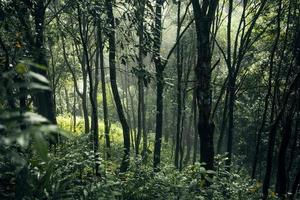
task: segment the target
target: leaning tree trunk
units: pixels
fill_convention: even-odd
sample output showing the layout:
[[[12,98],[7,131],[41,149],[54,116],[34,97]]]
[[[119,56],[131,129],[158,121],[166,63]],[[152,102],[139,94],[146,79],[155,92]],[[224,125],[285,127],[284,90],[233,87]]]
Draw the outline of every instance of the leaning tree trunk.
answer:
[[[120,122],[122,126],[123,131],[124,147],[124,154],[122,162],[120,167],[120,171],[123,172],[127,171],[130,161],[130,133],[129,126],[125,117],[118,89],[116,77],[116,47],[115,30],[115,26],[113,10],[112,0],[106,0],[105,2],[108,20],[108,24],[110,25],[110,29],[108,33],[109,47],[109,64],[110,78],[112,91],[117,110]]]

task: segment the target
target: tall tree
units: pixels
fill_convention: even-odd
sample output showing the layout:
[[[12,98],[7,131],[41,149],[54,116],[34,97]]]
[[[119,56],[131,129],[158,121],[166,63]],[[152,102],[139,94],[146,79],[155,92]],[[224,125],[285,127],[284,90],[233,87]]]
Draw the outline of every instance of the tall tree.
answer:
[[[178,170],[179,168],[180,152],[181,144],[182,146],[181,140],[182,134],[181,136],[182,130],[181,132],[182,122],[182,72],[181,53],[180,48],[181,48],[179,39],[180,33],[181,22],[180,18],[181,8],[181,1],[177,1],[177,33],[176,37],[177,43],[176,65],[177,69],[177,117],[176,136],[175,156],[175,166]]]
[[[35,3],[27,1],[13,1],[17,15],[19,21],[22,26],[25,33],[25,39],[29,46],[29,52],[33,57],[33,61],[37,64],[44,66],[45,69],[41,69],[35,68],[35,72],[40,74],[47,78],[48,78],[48,65],[46,53],[45,48],[45,38],[44,34],[45,30],[45,15],[46,9],[49,4],[42,0],[36,0]],[[48,119],[53,123],[56,123],[56,116],[55,111],[52,90],[44,90],[42,91],[38,91],[34,96],[34,104],[37,108],[37,112]],[[30,21],[28,21],[29,17],[26,17],[28,13],[31,13],[34,23],[34,27],[35,33],[32,33],[32,29]]]
[[[161,45],[162,17],[162,10],[165,0],[156,0],[155,17],[155,24],[153,33],[154,35],[154,60],[156,72],[156,107],[156,132],[155,136],[154,153],[153,166],[155,171],[158,171],[160,166],[161,146],[162,139],[163,113],[163,101],[164,79],[164,69],[165,67],[162,62],[161,54],[160,53],[161,49]]]
[[[264,179],[263,190],[263,199],[267,199],[268,195],[268,191],[270,183],[273,164],[273,156],[277,130],[277,128],[279,125],[281,118],[282,112],[280,113],[274,122],[273,123],[274,113],[274,107],[276,102],[272,101],[270,120],[272,124],[270,129],[269,131],[268,140],[267,161],[266,171]],[[272,80],[273,74],[274,65],[274,61],[276,54],[276,50],[278,46],[280,37],[281,29],[281,22],[280,18],[282,13],[282,1],[280,0],[278,3],[276,26],[276,35],[270,57],[269,76],[269,81]]]
[[[101,19],[98,19],[97,22],[97,43],[99,50],[99,59],[100,75],[101,83],[102,99],[103,99],[102,103],[103,109],[104,127],[104,131],[106,147],[106,153],[108,160],[111,156],[110,149],[111,148],[110,135],[109,136],[110,129],[108,115],[107,97],[106,84],[105,78],[104,51],[103,53],[104,47],[102,30],[102,26]]]
[[[142,135],[143,135],[144,140],[148,141],[147,140],[145,134],[145,114],[144,85],[144,81],[146,81],[146,76],[144,64],[144,44],[145,46],[144,39],[144,25],[145,5],[146,1],[144,0],[140,0],[137,2],[138,8],[138,12],[137,10],[138,16],[137,15],[138,25],[138,29],[137,29],[139,41],[138,48],[138,63],[139,67],[138,68],[139,72],[137,73],[138,77],[138,123],[137,132],[136,147],[135,145],[136,150],[136,154],[139,154],[139,147]],[[145,149],[144,151],[143,149],[143,156],[146,152]]]
[[[196,98],[198,109],[199,114],[198,119],[198,133],[200,137],[200,158],[201,162],[206,163],[206,169],[213,169],[214,165],[214,145],[213,141],[214,127],[214,123],[210,118],[212,103],[211,76],[211,61],[212,55],[211,51],[212,45],[211,36],[212,38],[211,31],[212,25],[214,18],[216,9],[218,4],[218,0],[204,0],[200,6],[199,0],[192,0],[193,9],[195,21],[197,38],[197,47],[198,51],[197,56],[197,64],[195,68],[196,78]]]
[[[108,20],[109,28],[108,32],[109,52],[109,65],[110,79],[112,91],[116,107],[120,122],[122,126],[123,131],[124,147],[124,154],[121,166],[120,167],[120,171],[123,172],[127,171],[130,161],[130,133],[129,126],[124,113],[123,108],[118,90],[117,82],[116,77],[116,48],[115,27],[115,20],[113,12],[113,5],[112,0],[106,0],[105,2]]]

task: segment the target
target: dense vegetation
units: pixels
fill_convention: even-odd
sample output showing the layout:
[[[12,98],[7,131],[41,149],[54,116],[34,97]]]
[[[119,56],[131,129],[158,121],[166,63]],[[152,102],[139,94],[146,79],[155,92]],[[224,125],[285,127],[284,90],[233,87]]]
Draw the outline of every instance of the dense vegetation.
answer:
[[[300,199],[300,0],[74,0],[0,0],[0,199],[201,199],[217,200],[230,199],[234,200],[255,199]]]

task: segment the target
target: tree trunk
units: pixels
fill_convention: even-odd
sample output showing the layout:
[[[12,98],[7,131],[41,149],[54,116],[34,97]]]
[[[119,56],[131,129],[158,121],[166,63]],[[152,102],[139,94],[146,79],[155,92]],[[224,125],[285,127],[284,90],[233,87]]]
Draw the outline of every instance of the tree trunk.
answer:
[[[143,92],[143,98],[141,98],[145,100],[143,101],[142,106],[142,122],[143,120],[142,126],[143,132],[142,130],[143,134],[143,144],[142,157],[145,163],[146,163],[148,157],[147,153],[148,155],[148,144],[147,144],[148,142],[146,126],[146,105],[147,101],[144,98],[145,97],[144,93],[144,89]],[[146,97],[147,95],[147,87],[146,89]]]
[[[175,161],[174,159],[176,169],[179,169],[180,149],[182,144],[181,142],[181,138],[182,114],[182,69],[182,65],[180,57],[181,56],[179,36],[180,34],[180,20],[181,2],[179,1],[178,0],[177,13],[177,59],[176,57],[177,63],[177,117],[176,136],[175,156]]]
[[[76,92],[75,88],[74,86],[74,90],[73,95],[74,93],[73,102],[73,132],[76,133],[76,97],[77,99]]]
[[[273,98],[272,103],[272,107],[271,111],[270,122],[273,123],[269,132],[268,139],[267,161],[266,171],[264,179],[263,188],[263,200],[267,199],[268,195],[268,191],[270,183],[273,164],[273,154],[275,143],[277,128],[279,125],[280,120],[282,113],[277,117],[274,123],[273,122],[274,111],[275,103],[275,99]],[[278,4],[277,21],[277,25],[276,36],[270,58],[270,60],[269,81],[271,81],[273,76],[271,75],[273,74],[274,60],[277,47],[279,42],[281,29],[280,31],[280,28],[281,22],[280,18],[282,9],[282,1],[280,0]],[[274,92],[273,96],[276,94]]]
[[[235,96],[235,91],[236,77],[230,77],[235,75],[231,74],[230,75],[228,83],[229,96],[228,109],[228,136],[227,145],[228,159],[226,162],[229,170],[230,168],[232,156],[233,140],[234,122],[234,114]]]
[[[222,120],[220,129],[220,133],[217,145],[217,153],[220,154],[222,153],[223,142],[225,134],[226,127],[227,123],[228,109],[228,95],[229,97],[228,88],[226,91],[224,105],[222,117]]]
[[[228,159],[226,162],[229,170],[230,168],[232,156],[233,135],[234,125],[234,114],[235,94],[235,86],[236,82],[234,66],[232,66],[231,57],[231,22],[233,6],[233,0],[229,0],[228,22],[227,29],[227,65],[229,73],[228,78],[228,89],[229,93],[228,116],[228,138],[227,145]]]
[[[82,103],[82,106],[80,107],[79,108],[80,115],[83,115],[84,121],[85,130],[84,130],[86,134],[89,132],[89,119],[87,105],[87,99],[86,95],[87,87],[87,75],[85,67],[85,60],[84,56],[83,59],[81,62],[81,68],[83,79],[83,89],[82,94],[79,90],[79,87],[77,81],[75,72],[72,68],[70,63],[69,63],[66,50],[65,45],[64,35],[61,33],[63,56],[66,64],[71,73],[74,84],[74,89],[78,95],[78,98],[80,98]]]
[[[141,139],[144,129],[143,129],[145,121],[144,122],[145,118],[144,113],[145,115],[144,106],[144,86],[145,74],[143,61],[144,59],[144,52],[143,48],[144,42],[144,18],[145,4],[145,0],[140,0],[138,3],[138,17],[137,15],[138,23],[138,31],[139,45],[138,50],[139,48],[138,62],[139,66],[138,79],[138,124],[137,129],[136,150],[136,155],[140,154],[139,153],[139,147]]]
[[[164,0],[156,0],[155,18],[154,39],[154,60],[156,71],[156,83],[157,95],[156,104],[156,132],[155,137],[154,152],[154,156],[153,163],[154,171],[159,171],[160,169],[161,146],[162,139],[163,117],[163,99],[164,81],[164,77],[163,73],[164,71],[164,67],[161,60],[160,50],[161,46],[161,41],[162,19],[162,9],[164,2]]]
[[[282,198],[287,194],[287,180],[286,161],[286,153],[288,148],[290,137],[291,137],[292,127],[293,114],[291,113],[294,111],[290,111],[290,112],[286,119],[285,126],[283,127],[281,144],[280,145],[278,156],[277,173],[276,192],[277,192],[279,197]]]
[[[135,149],[135,142],[137,138],[137,134],[136,127],[137,127],[136,112],[134,102],[134,97],[130,90],[128,86],[129,85],[128,81],[129,80],[124,77],[125,91],[125,95],[127,100],[126,103],[126,107],[128,112],[127,113],[126,112],[129,123],[131,138],[130,136],[131,140],[132,148]],[[129,111],[131,110],[132,116],[132,121],[131,118],[130,113]],[[129,103],[128,98],[130,101],[130,103],[131,109],[129,107]],[[129,94],[129,99],[128,97]],[[133,123],[130,123],[131,122]]]
[[[198,133],[200,137],[200,161],[206,164],[205,169],[213,169],[214,163],[214,147],[213,142],[214,124],[210,118],[212,103],[211,76],[211,36],[210,32],[212,23],[214,18],[216,8],[218,4],[218,0],[208,2],[208,1],[203,2],[203,5],[209,5],[209,9],[208,13],[201,8],[198,0],[192,0],[196,27],[198,56],[197,64],[195,69],[197,86],[196,89],[197,96],[196,100],[197,102],[199,115],[198,128]]]
[[[86,67],[87,65],[87,71],[89,79],[89,95],[91,106],[92,115],[91,116],[92,121],[91,122],[92,126],[91,129],[92,133],[91,135],[93,139],[93,146],[95,157],[95,171],[97,176],[100,175],[99,170],[99,137],[98,116],[98,110],[97,102],[95,97],[95,93],[97,93],[97,91],[93,91],[97,88],[94,88],[93,81],[92,69],[89,56],[88,47],[88,42],[87,33],[84,31],[88,31],[85,27],[86,25],[83,18],[86,16],[82,16],[80,5],[78,3],[78,6],[77,4],[79,28],[80,36],[83,48],[83,53],[85,57]]]
[[[104,56],[103,51],[104,47],[102,33],[101,29],[102,25],[101,26],[101,22],[99,19],[97,28],[98,30],[98,41],[100,57],[100,64],[99,62],[100,71],[101,87],[102,91],[103,107],[104,127],[104,131],[106,148],[106,153],[107,159],[110,159],[111,155],[110,152],[111,146],[110,142],[110,138],[109,131],[110,133],[109,126],[108,112],[107,99],[106,84],[105,77],[104,60]]]
[[[108,24],[110,25],[110,30],[108,34],[109,46],[109,60],[110,78],[112,91],[118,114],[120,122],[122,126],[123,131],[124,147],[124,154],[122,162],[120,167],[120,171],[123,172],[127,171],[130,161],[130,133],[129,126],[125,117],[118,90],[117,82],[116,77],[116,50],[115,31],[115,27],[114,16],[113,11],[112,0],[107,0],[105,1],[108,20]]]
[[[65,99],[66,105],[67,113],[71,113],[71,105],[70,104],[68,92],[66,86],[63,86],[65,95]]]
[[[45,4],[43,0],[37,0],[34,7],[34,12],[35,30],[36,34],[35,35],[35,62],[48,68],[48,65],[45,52],[44,36],[44,32],[45,8]],[[56,124],[56,118],[52,92],[53,91],[47,90],[43,91],[38,91],[35,96],[34,101],[37,108],[37,112],[48,119],[52,123]],[[48,78],[48,75],[46,70],[36,69],[35,70],[36,72]]]
[[[194,89],[193,96],[192,108],[193,114],[193,124],[194,136],[193,153],[193,163],[194,165],[197,159],[198,149],[198,137],[199,137],[197,129],[197,111],[196,96],[196,92]]]
[[[186,145],[187,149],[186,156],[184,160],[184,164],[187,165],[189,162],[191,157],[192,143],[192,131],[193,115],[193,110],[192,108],[189,118],[187,130],[186,137]]]

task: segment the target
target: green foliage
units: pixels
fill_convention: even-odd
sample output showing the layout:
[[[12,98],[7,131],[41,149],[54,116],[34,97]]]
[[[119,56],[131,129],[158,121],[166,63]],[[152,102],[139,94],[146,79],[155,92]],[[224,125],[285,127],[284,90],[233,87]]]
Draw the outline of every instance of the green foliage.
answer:
[[[36,173],[40,166],[44,165],[48,166],[50,162],[48,145],[53,141],[55,141],[55,137],[59,132],[61,135],[68,136],[56,126],[53,125],[45,118],[24,108],[12,101],[13,96],[21,98],[33,93],[38,90],[45,90],[50,88],[46,85],[48,80],[43,76],[35,73],[31,71],[30,67],[35,67],[40,69],[43,68],[28,61],[21,61],[15,66],[15,71],[11,69],[5,72],[0,75],[0,102],[5,102],[14,104],[14,108],[7,109],[8,106],[0,106],[0,178],[1,198],[31,199],[35,195],[39,196],[48,185],[47,177],[49,177],[51,172],[45,170],[40,173]],[[6,87],[7,83],[10,83],[10,87]]]
[[[72,136],[82,136],[84,133],[84,120],[82,117],[76,116],[76,121],[75,130],[74,127],[74,120],[73,116],[67,114],[65,115],[61,115],[57,116],[57,120],[58,126],[62,129],[66,131],[69,131]],[[115,143],[121,144],[122,140],[122,130],[119,124],[117,123],[114,123],[110,124],[110,133],[111,141]],[[104,123],[103,121],[99,121],[99,130],[100,134],[99,135],[99,139],[103,141],[104,139]]]

